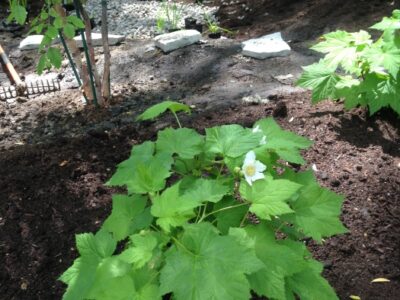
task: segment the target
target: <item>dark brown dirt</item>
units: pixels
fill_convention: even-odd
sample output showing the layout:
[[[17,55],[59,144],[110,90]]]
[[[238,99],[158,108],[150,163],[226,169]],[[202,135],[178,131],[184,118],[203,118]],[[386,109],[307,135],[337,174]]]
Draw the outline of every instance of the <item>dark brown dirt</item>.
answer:
[[[308,168],[315,164],[317,177],[321,184],[346,196],[342,218],[350,233],[327,240],[323,245],[309,245],[315,256],[325,264],[325,275],[341,299],[349,299],[349,295],[358,295],[364,300],[400,300],[400,119],[386,111],[370,118],[360,109],[345,113],[341,104],[327,102],[311,107],[309,93],[302,92],[287,94],[282,86],[276,86],[273,76],[289,73],[296,75],[300,68],[299,63],[312,61],[315,57],[297,44],[308,43],[322,33],[339,28],[355,30],[367,27],[397,6],[397,1],[330,1],[326,0],[288,1],[258,1],[257,14],[249,14],[239,28],[239,38],[281,30],[293,41],[294,54],[287,58],[262,61],[244,60],[236,55],[237,44],[215,44],[191,47],[166,55],[157,53],[142,55],[143,51],[129,43],[113,50],[114,70],[116,100],[106,109],[98,110],[83,106],[78,99],[78,90],[66,90],[58,94],[40,97],[8,106],[0,105],[0,299],[60,299],[65,287],[55,279],[71,264],[76,255],[73,236],[79,232],[95,231],[110,211],[111,191],[102,185],[113,173],[117,163],[127,158],[132,145],[155,137],[157,130],[174,123],[173,117],[166,116],[155,122],[139,124],[133,122],[134,116],[146,107],[170,96],[197,105],[192,116],[182,116],[184,125],[203,131],[205,127],[228,123],[239,123],[248,127],[259,118],[274,115],[283,127],[294,131],[315,141],[313,147],[304,153]],[[271,99],[270,104],[245,106],[240,103],[242,97],[256,93]],[[33,69],[32,65],[22,66],[25,55],[17,55],[17,66],[20,70]],[[379,276],[390,279],[389,283],[370,283]],[[12,40],[6,45],[11,50],[18,40]],[[0,33],[0,37],[10,41],[9,35]],[[130,57],[136,63],[128,65]],[[188,72],[188,64],[194,68]]]

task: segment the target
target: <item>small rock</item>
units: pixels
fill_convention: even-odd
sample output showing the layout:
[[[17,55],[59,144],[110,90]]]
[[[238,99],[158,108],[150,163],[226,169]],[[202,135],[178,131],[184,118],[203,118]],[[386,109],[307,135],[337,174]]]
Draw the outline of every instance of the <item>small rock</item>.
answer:
[[[245,104],[264,104],[269,103],[269,99],[267,98],[263,98],[258,94],[253,95],[247,96],[242,98],[242,102]]]

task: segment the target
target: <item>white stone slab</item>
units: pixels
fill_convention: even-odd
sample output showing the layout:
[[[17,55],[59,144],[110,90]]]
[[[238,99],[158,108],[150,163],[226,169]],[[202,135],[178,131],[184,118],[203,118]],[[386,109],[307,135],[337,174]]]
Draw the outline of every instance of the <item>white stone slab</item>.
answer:
[[[31,35],[26,38],[20,42],[19,49],[22,50],[31,50],[38,49],[44,37],[43,35]],[[125,37],[120,35],[117,35],[109,34],[108,39],[109,37],[109,44],[112,46],[124,41]],[[102,35],[99,33],[92,33],[92,43],[94,47],[102,46]],[[78,47],[82,48],[83,46],[81,37],[80,35],[74,38],[76,40]],[[53,41],[53,45],[60,42],[58,38]]]
[[[249,40],[242,43],[243,50],[242,53],[243,55],[248,56],[259,59],[264,59],[273,57],[277,57],[288,56],[291,50],[290,46],[283,40],[280,31],[275,33],[271,34],[258,38]]]
[[[31,50],[38,49],[44,37],[44,35],[30,35],[21,41],[19,47],[20,50]]]
[[[164,52],[168,52],[190,45],[200,41],[201,37],[201,33],[196,30],[181,30],[179,31],[173,32],[157,36],[154,40],[157,47],[161,48]]]
[[[108,35],[109,45],[112,46],[118,44],[125,40],[125,36],[119,35],[110,34]],[[96,47],[102,46],[102,34],[100,33],[93,33],[91,34],[92,40],[92,44],[95,48]],[[81,35],[79,35],[74,38],[77,43],[77,46],[81,48],[83,47],[83,45]]]

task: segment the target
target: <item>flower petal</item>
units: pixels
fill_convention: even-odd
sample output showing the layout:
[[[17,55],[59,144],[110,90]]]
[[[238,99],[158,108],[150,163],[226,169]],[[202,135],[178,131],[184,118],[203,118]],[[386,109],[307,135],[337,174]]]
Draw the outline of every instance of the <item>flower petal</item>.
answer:
[[[256,172],[264,172],[267,168],[265,164],[264,166],[264,164],[257,160],[255,163]]]
[[[252,133],[262,132],[261,131],[261,130],[258,124],[257,126],[252,129]]]
[[[255,175],[251,177],[251,179],[253,182],[257,180],[264,179],[265,177],[266,176],[262,173],[256,173]]]
[[[252,177],[245,175],[245,178],[249,185],[252,186]]]
[[[253,164],[254,164],[255,160],[256,160],[256,156],[254,151],[249,151],[246,155],[244,162],[244,165]]]
[[[260,141],[259,145],[260,144],[261,145],[265,145],[267,143],[265,134]]]

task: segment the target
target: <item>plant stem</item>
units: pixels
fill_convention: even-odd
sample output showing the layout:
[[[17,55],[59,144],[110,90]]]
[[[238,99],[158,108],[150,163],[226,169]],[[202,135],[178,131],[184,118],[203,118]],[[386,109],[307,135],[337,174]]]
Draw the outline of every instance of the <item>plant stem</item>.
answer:
[[[245,205],[249,205],[250,203],[245,202],[237,205],[228,206],[214,211],[202,216],[198,222],[196,223],[200,223],[201,222],[208,217],[214,214],[219,212],[224,211],[235,208],[240,207]]]
[[[177,115],[174,111],[171,110],[171,111],[175,118],[178,124],[179,128],[182,128],[182,126]]]
[[[243,227],[244,226],[244,222],[245,222],[248,216],[249,212],[247,211],[242,220],[239,227]]]

